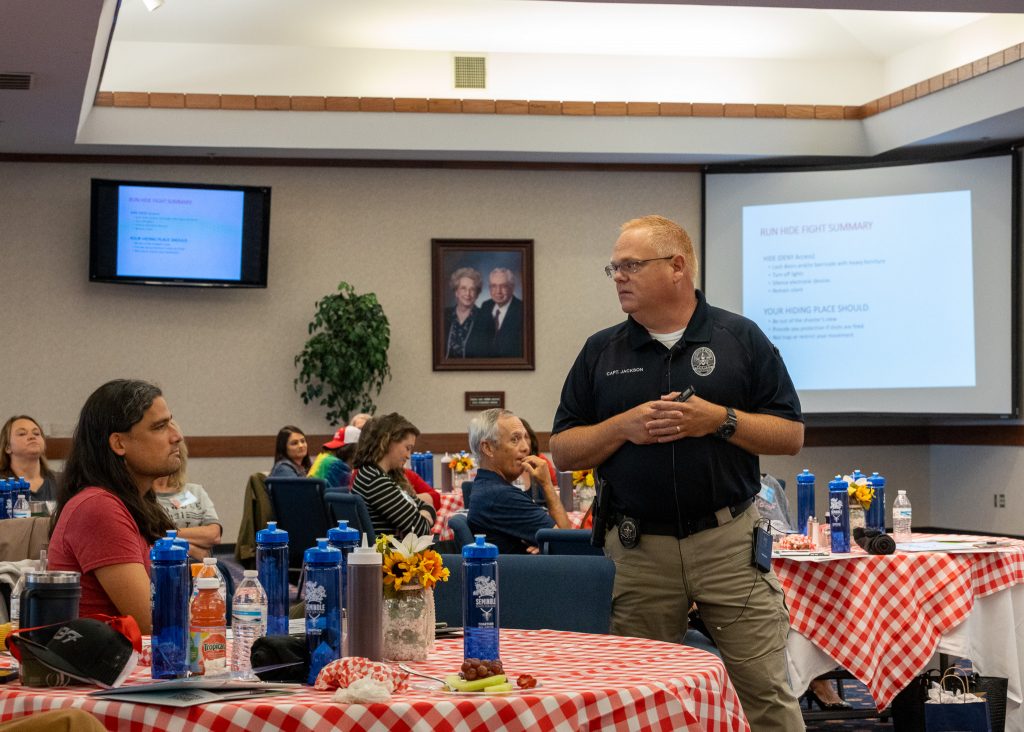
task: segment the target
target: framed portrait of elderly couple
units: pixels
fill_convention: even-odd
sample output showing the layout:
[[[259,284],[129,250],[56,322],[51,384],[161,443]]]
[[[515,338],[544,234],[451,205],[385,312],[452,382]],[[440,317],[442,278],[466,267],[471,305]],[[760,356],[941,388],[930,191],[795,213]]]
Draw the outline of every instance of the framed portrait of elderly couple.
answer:
[[[434,370],[534,370],[533,240],[432,239],[432,325]]]

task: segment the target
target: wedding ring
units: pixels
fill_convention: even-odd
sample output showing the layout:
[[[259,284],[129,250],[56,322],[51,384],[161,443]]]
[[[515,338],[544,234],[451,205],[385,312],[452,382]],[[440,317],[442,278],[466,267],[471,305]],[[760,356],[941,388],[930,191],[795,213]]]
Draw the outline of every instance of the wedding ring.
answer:
[[[676,432],[679,433],[681,432],[681,428],[678,424],[676,427]]]

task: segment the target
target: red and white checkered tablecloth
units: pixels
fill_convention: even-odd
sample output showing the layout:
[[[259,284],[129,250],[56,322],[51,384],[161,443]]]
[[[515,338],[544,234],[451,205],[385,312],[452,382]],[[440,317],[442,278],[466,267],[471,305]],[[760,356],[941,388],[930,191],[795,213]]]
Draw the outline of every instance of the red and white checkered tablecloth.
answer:
[[[803,562],[783,557],[772,562],[785,591],[792,627],[814,643],[868,687],[879,709],[885,708],[914,677],[924,671],[935,652],[941,635],[965,620],[977,599],[1024,581],[1024,546],[1011,546],[994,551],[965,553],[901,552],[885,556],[869,556],[858,548],[850,559],[820,562]],[[980,541],[992,537],[934,536],[914,534],[914,540],[930,539]]]
[[[438,690],[432,681],[414,682],[410,690],[395,695],[389,703],[350,705],[331,701],[334,692],[319,692],[309,688],[292,695],[209,704],[183,709],[100,700],[86,695],[86,687],[48,690],[23,688],[17,681],[0,688],[0,723],[36,712],[75,706],[96,715],[108,729],[139,730],[215,730],[219,732],[248,732],[270,728],[288,730],[339,728],[361,732],[386,732],[392,730],[445,730],[449,732],[471,732],[482,729],[519,731],[600,729],[627,732],[638,730],[735,732],[749,729],[738,699],[720,659],[695,648],[640,639],[550,631],[501,630],[502,660],[510,676],[531,672],[541,684],[531,692],[489,696],[452,695]],[[462,661],[462,642],[458,639],[441,639],[428,661],[409,665],[434,675],[456,672]],[[131,682],[148,680],[149,668],[136,670]]]
[[[448,527],[447,522],[448,516],[463,509],[464,503],[461,489],[446,493],[440,493],[440,507],[437,512],[435,523],[430,531],[438,536],[438,541],[450,540],[454,538],[454,532]]]

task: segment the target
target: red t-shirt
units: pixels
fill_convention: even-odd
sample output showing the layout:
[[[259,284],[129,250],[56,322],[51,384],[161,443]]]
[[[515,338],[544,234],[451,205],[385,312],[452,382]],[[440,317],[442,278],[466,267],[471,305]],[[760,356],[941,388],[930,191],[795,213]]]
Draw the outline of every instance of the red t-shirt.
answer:
[[[89,487],[76,494],[64,507],[50,540],[48,555],[48,569],[58,571],[75,571],[81,573],[80,616],[98,613],[113,615],[123,615],[110,599],[95,576],[95,569],[118,564],[140,563],[150,575],[149,547],[124,503],[113,494],[103,488]]]

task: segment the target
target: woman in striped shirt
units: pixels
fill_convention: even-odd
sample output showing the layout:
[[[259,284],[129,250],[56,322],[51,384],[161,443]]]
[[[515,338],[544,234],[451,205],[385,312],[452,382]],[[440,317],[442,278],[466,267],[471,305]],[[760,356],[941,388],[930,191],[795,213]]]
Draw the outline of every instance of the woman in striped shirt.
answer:
[[[365,499],[376,534],[387,533],[401,538],[410,532],[420,536],[428,535],[436,518],[434,507],[416,497],[405,476],[403,467],[411,455],[419,430],[400,414],[393,413],[372,419],[363,427],[353,460],[357,472],[352,489]]]

